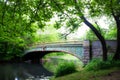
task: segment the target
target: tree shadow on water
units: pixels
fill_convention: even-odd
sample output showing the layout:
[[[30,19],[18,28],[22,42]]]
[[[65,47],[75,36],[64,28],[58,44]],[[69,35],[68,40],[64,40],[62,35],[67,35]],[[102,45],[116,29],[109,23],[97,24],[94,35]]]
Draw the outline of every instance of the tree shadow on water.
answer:
[[[0,64],[0,80],[24,80],[30,78],[34,78],[44,76],[44,77],[48,76],[52,76],[53,74],[53,73],[46,70],[42,65],[38,64],[30,64],[24,63],[20,63],[18,64]]]

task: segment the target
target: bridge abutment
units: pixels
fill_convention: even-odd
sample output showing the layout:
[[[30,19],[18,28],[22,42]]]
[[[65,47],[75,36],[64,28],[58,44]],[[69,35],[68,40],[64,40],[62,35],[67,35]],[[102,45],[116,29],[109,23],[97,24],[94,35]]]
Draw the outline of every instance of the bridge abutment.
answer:
[[[83,59],[82,59],[84,64],[86,65],[90,60],[90,41],[89,40],[85,40],[83,43]]]

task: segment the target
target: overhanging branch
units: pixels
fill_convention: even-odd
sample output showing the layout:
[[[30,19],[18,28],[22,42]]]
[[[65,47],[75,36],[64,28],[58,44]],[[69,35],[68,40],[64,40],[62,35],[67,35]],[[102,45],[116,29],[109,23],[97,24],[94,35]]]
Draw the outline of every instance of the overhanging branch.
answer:
[[[6,0],[5,3],[4,8],[3,6],[2,18],[2,22],[1,22],[3,26],[4,24],[4,17],[6,12],[6,8],[8,0]]]

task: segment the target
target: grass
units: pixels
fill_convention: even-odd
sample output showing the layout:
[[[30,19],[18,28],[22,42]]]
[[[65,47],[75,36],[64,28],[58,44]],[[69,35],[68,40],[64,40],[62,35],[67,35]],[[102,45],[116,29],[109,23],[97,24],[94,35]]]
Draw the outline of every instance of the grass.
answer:
[[[74,73],[64,76],[56,78],[54,78],[54,77],[49,80],[100,80],[100,77],[103,76],[107,75],[112,72],[120,69],[120,68],[112,68],[110,69],[103,70],[95,71],[86,71],[84,70]]]
[[[54,73],[56,72],[57,66],[58,68],[60,64],[64,62],[69,63],[69,62],[73,62],[75,65],[77,70],[81,70],[81,69],[83,65],[83,63],[77,58],[69,54],[63,54],[65,55],[61,55],[55,56],[57,55],[54,56],[50,55],[52,56],[48,55],[44,58],[46,59],[50,59],[42,65],[48,70]]]
[[[83,66],[82,68],[83,64],[81,64],[79,60],[74,57],[70,55],[62,55],[58,56],[60,57],[56,56],[50,59],[53,59],[51,60],[52,62],[48,63],[50,62],[46,63],[45,67],[48,68],[48,67],[52,69],[50,70],[55,72],[58,66],[58,64],[61,64],[61,62],[67,62],[67,61],[71,62],[73,61],[75,65],[78,65],[76,66],[80,65],[80,67],[78,67],[78,72],[73,73],[58,77],[55,77],[55,76],[50,79],[51,80],[111,80],[109,79],[107,79],[103,76],[107,76],[107,78],[109,78],[109,76],[108,76],[111,72],[118,71],[120,72],[120,61],[116,61],[112,60],[111,56],[110,55],[108,61],[105,61],[105,62],[98,58],[97,59],[93,59],[90,63],[83,68]],[[120,78],[118,79],[115,78],[115,76],[112,77],[116,79],[111,79],[113,80],[120,80]],[[119,73],[116,74],[119,76]],[[50,57],[52,56],[47,56]],[[77,60],[77,64],[76,62]],[[52,65],[50,64],[52,63]]]
[[[110,78],[109,77],[111,77],[111,72],[119,71],[119,73],[117,73],[117,76],[119,76],[119,73],[120,73],[120,61],[115,61],[110,58],[108,59],[108,61],[103,61],[100,59],[98,57],[97,59],[93,59],[90,63],[86,65],[86,66],[83,68],[84,69],[78,72],[75,73],[73,73],[69,75],[64,76],[56,78],[55,77],[51,78],[51,80],[106,80],[106,77],[108,78],[107,80],[110,80]],[[116,79],[116,76],[115,75],[112,76],[113,79],[112,80],[120,80],[120,77],[118,77],[119,79]],[[110,76],[108,76],[109,74]],[[105,76],[107,76],[105,77]],[[116,67],[116,68],[115,67]]]

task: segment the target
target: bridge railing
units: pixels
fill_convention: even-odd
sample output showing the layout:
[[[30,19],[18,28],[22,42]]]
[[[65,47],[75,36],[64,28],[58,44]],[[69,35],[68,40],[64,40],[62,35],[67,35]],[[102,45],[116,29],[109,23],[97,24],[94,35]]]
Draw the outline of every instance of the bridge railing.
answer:
[[[83,42],[84,41],[65,41],[63,42],[52,42],[40,43],[40,42],[28,45],[28,48],[33,47],[41,46],[54,45],[58,45],[71,44],[81,44],[82,46]]]

